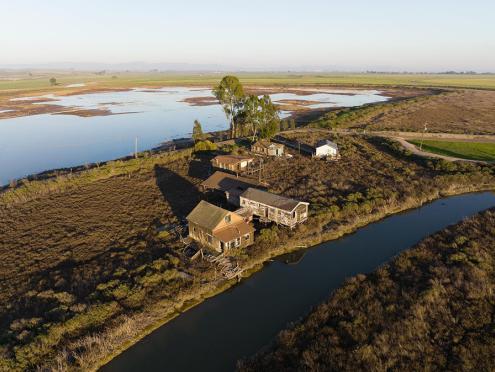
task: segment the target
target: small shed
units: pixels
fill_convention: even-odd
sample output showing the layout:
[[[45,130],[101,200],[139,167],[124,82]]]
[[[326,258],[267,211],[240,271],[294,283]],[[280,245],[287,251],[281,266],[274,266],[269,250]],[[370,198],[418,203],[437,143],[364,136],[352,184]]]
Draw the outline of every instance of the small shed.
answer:
[[[270,141],[264,140],[260,140],[252,145],[251,147],[251,151],[260,154],[271,156],[282,156],[284,153],[284,145],[279,143],[271,143]]]
[[[214,158],[211,161],[212,166],[216,168],[228,170],[237,173],[239,173],[247,170],[254,161],[254,158],[250,156],[238,155],[219,155]]]
[[[314,156],[317,157],[327,157],[336,158],[338,155],[338,148],[337,144],[329,140],[325,139],[326,140],[321,140],[317,142],[315,147],[314,150]]]

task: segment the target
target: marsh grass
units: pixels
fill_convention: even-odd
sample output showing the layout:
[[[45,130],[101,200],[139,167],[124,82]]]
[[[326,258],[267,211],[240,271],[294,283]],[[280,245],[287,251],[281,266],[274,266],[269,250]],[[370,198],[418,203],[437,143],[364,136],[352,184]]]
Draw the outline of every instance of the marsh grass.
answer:
[[[310,370],[341,370],[345,371],[366,370],[380,371],[391,370],[493,370],[495,364],[494,353],[495,337],[493,331],[493,292],[495,288],[495,210],[491,209],[443,230],[423,240],[416,246],[402,253],[391,261],[368,275],[360,274],[351,278],[301,321],[280,332],[275,341],[257,355],[238,364],[238,371],[283,370],[287,371]]]
[[[62,367],[83,369],[90,364],[99,364],[135,341],[180,310],[232,284],[217,276],[211,266],[201,260],[191,263],[180,253],[182,246],[176,237],[164,234],[160,227],[178,224],[202,197],[195,186],[210,173],[208,154],[192,154],[187,150],[181,152],[155,155],[102,165],[76,173],[39,181],[20,182],[0,196],[0,229],[3,233],[0,248],[4,281],[0,283],[0,366],[15,370]],[[239,263],[250,273],[275,255],[338,237],[388,214],[415,207],[442,195],[481,190],[495,187],[495,169],[488,166],[429,161],[410,155],[394,142],[375,137],[337,136],[324,131],[301,131],[293,134],[301,141],[311,143],[325,136],[338,142],[342,155],[341,161],[334,162],[312,159],[293,152],[293,158],[267,159],[263,175],[271,191],[310,202],[310,220],[293,231],[267,226],[260,230],[260,239],[243,255],[238,256]]]

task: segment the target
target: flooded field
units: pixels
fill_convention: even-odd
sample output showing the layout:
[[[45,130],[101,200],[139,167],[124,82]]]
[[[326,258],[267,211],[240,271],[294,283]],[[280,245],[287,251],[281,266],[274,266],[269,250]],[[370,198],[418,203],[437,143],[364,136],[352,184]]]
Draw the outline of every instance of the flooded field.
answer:
[[[33,97],[16,98],[17,101],[30,101],[32,106],[48,104],[56,106],[56,110],[50,114],[33,115],[0,120],[0,184],[5,184],[11,180],[50,169],[74,166],[94,162],[108,160],[132,154],[137,139],[139,151],[150,149],[165,141],[190,135],[194,119],[200,120],[204,131],[215,131],[227,129],[228,124],[220,105],[214,103],[211,89],[205,88],[168,87],[159,89],[137,88],[126,91],[119,91],[62,96],[48,95]],[[283,107],[311,109],[342,106],[347,107],[388,100],[377,91],[320,91],[307,92],[274,93],[271,98]],[[190,102],[195,99],[202,99],[208,104],[194,104]],[[281,111],[281,117],[290,116],[290,111]],[[297,101],[295,105],[285,106],[288,101]]]

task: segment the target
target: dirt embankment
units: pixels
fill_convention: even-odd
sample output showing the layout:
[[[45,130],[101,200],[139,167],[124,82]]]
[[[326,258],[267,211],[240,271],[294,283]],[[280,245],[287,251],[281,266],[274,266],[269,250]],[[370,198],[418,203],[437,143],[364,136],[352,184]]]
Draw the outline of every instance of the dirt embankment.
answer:
[[[194,106],[207,106],[214,105],[218,104],[218,100],[214,97],[190,97],[182,100],[182,102],[188,103],[189,105]]]
[[[109,88],[99,87],[84,86],[71,88],[61,87],[55,87],[51,89],[45,90],[4,91],[0,93],[0,119],[4,119],[35,115],[44,114],[61,114],[75,115],[83,117],[112,115],[113,113],[107,109],[82,109],[78,107],[70,107],[57,105],[57,97],[106,92],[112,92],[129,91],[129,88]]]

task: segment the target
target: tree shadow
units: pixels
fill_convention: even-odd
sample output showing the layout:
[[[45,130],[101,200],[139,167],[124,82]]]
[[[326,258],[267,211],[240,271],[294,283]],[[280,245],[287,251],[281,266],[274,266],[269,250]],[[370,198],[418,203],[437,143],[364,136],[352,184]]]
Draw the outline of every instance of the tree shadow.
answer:
[[[155,166],[154,170],[157,184],[164,199],[170,206],[174,215],[181,220],[185,218],[199,202],[201,199],[201,194],[197,188],[188,180],[169,169],[158,166]]]

